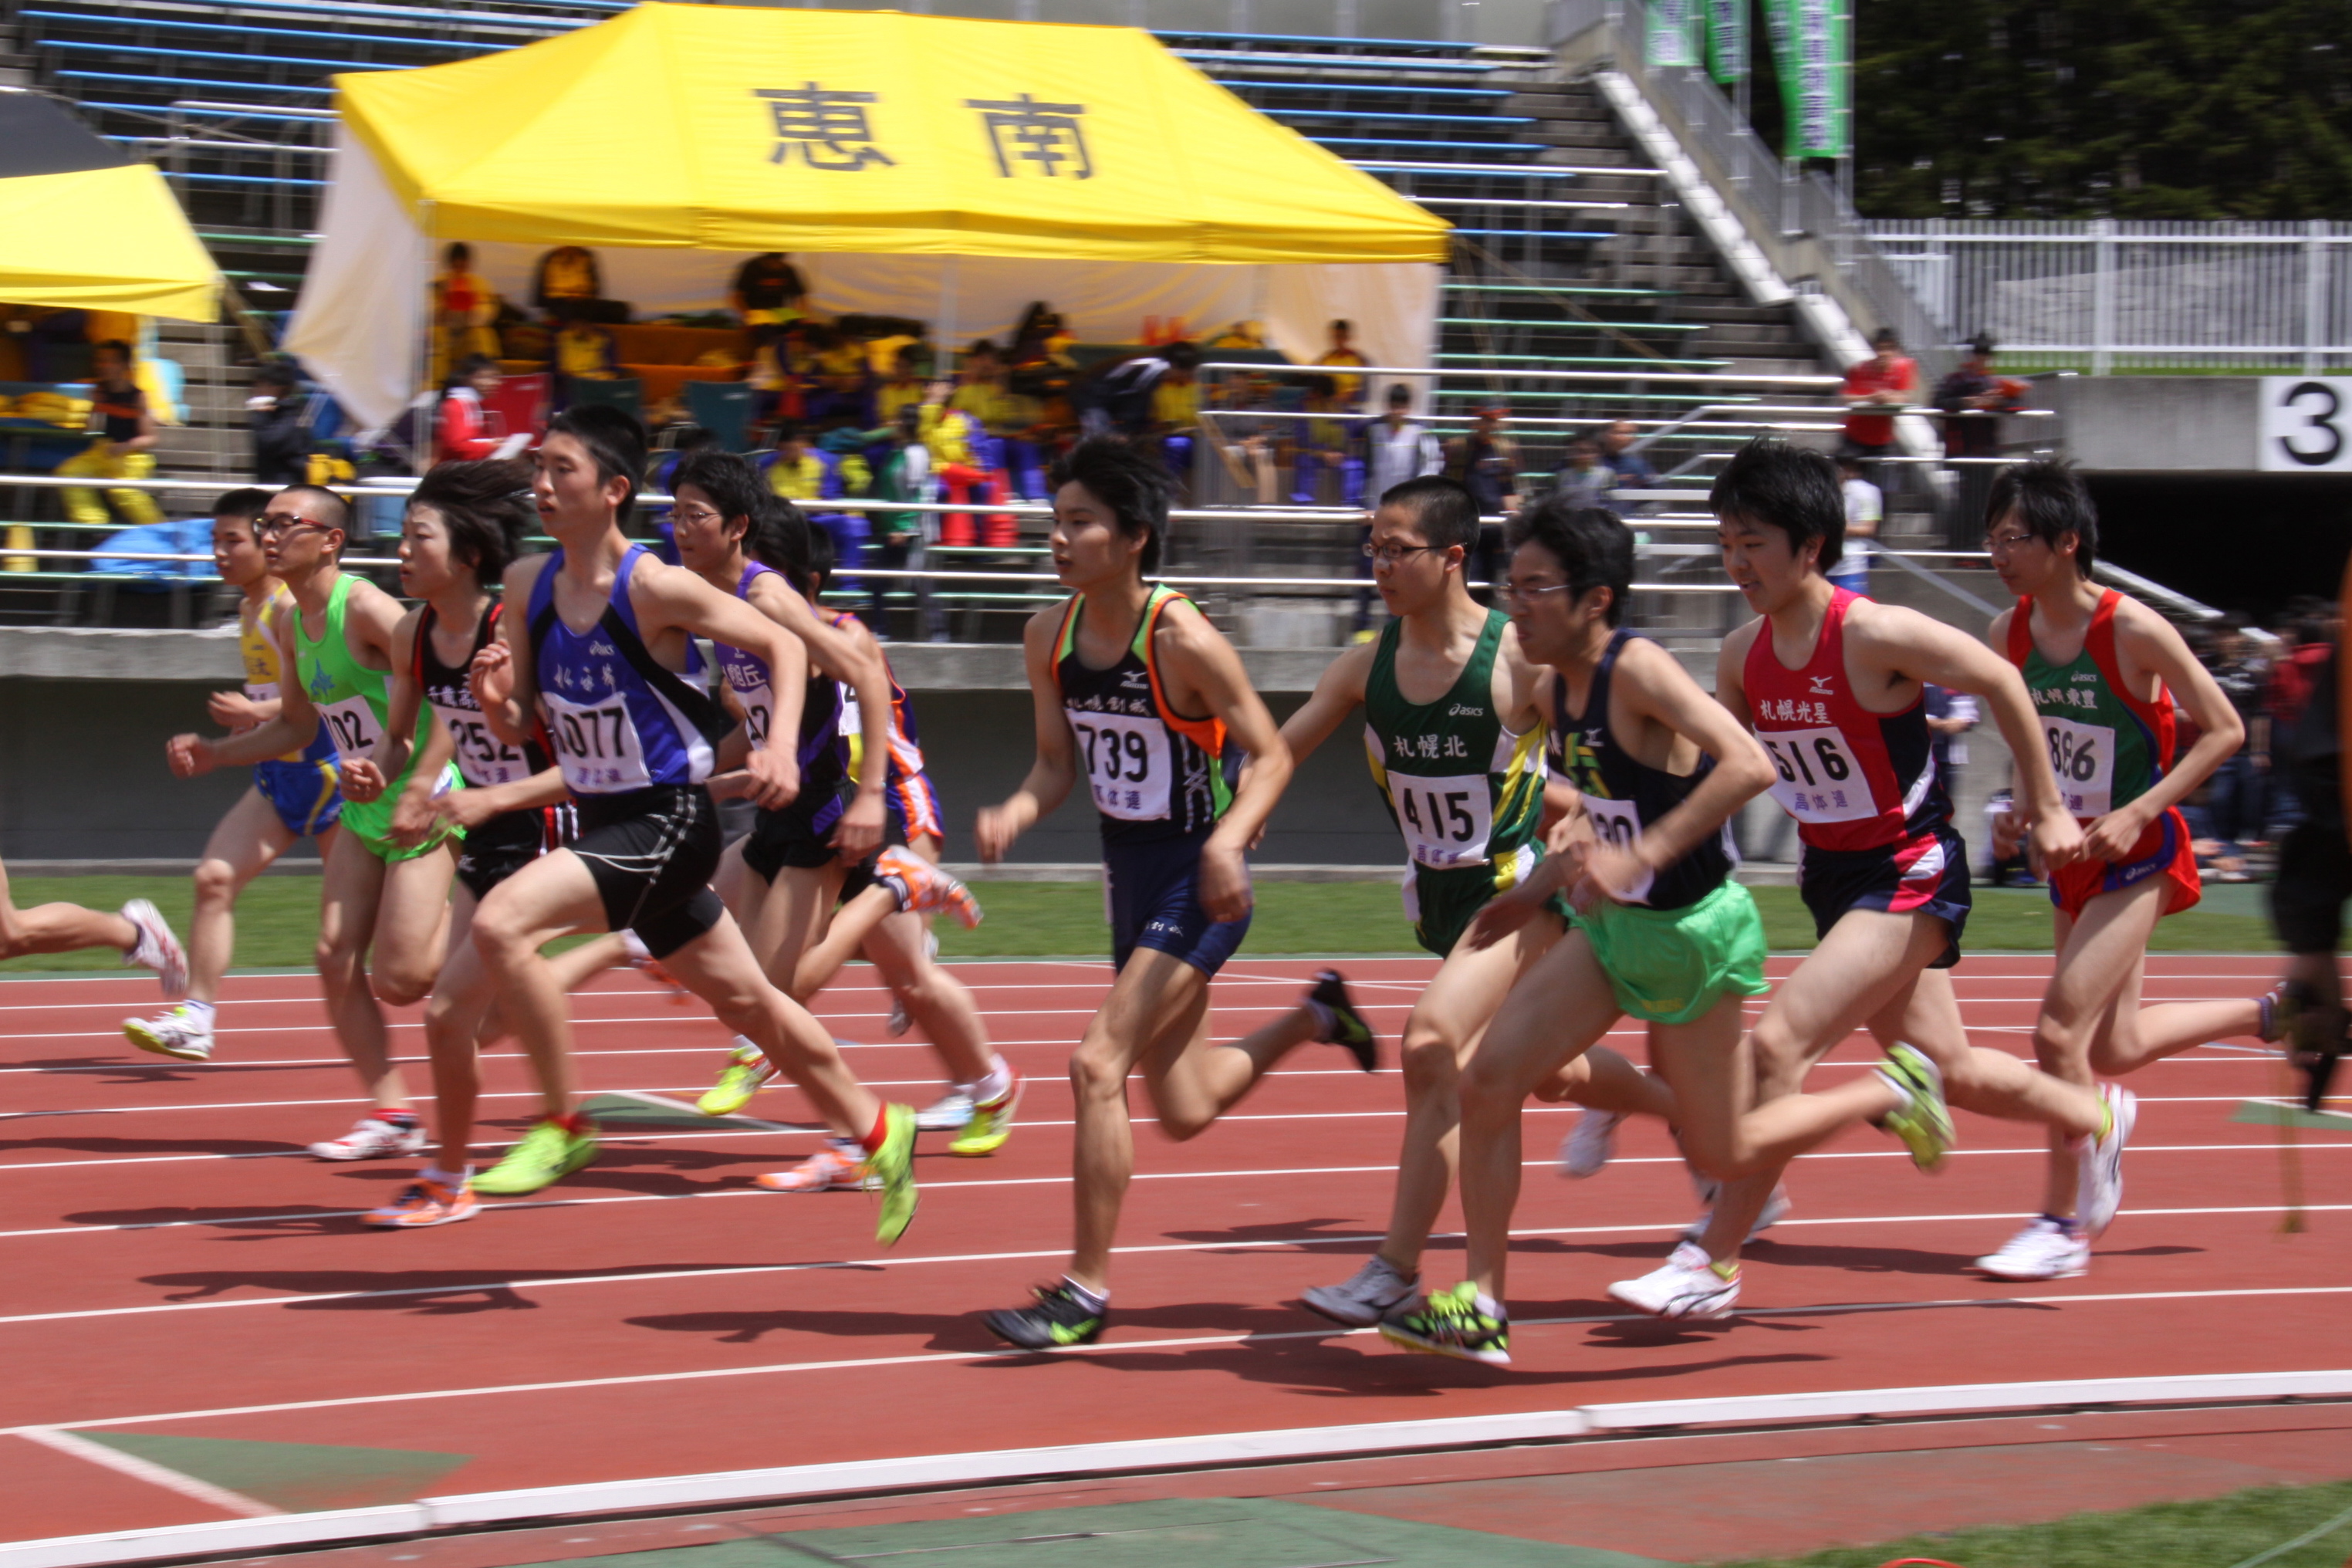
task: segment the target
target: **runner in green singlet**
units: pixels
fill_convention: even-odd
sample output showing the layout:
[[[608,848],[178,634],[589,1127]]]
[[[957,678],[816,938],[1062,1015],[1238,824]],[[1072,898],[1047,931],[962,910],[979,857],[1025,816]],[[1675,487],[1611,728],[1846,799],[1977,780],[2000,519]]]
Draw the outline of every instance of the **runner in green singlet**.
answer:
[[[1546,773],[1543,723],[1534,701],[1537,670],[1521,656],[1507,617],[1472,600],[1465,584],[1465,561],[1478,536],[1477,505],[1463,486],[1429,476],[1393,487],[1381,497],[1367,544],[1376,585],[1394,618],[1375,642],[1353,646],[1336,659],[1283,731],[1294,756],[1305,757],[1361,705],[1369,766],[1402,837],[1408,865],[1404,899],[1421,944],[1445,961],[1415,1005],[1402,1039],[1408,1115],[1391,1215],[1381,1247],[1349,1280],[1304,1291],[1303,1304],[1340,1323],[1366,1327],[1413,1300],[1422,1252],[1454,1178],[1459,1118],[1457,1072],[1514,984],[1563,933],[1562,915],[1553,909],[1488,948],[1465,946],[1461,936],[1488,900],[1522,884],[1539,861]],[[1538,1091],[1548,1100],[1572,1099],[1606,1112],[1668,1114],[1672,1097],[1622,1057],[1599,1049]]]
[[[411,768],[388,786],[368,761],[383,725],[392,637],[404,610],[391,595],[339,568],[350,522],[346,502],[328,489],[296,485],[276,495],[253,529],[293,602],[271,613],[269,635],[295,654],[295,678],[282,683],[278,715],[251,730],[217,741],[181,734],[167,748],[174,771],[185,777],[302,749],[324,723],[342,764],[343,825],[323,865],[318,967],[336,1035],[372,1100],[372,1109],[349,1133],[310,1145],[318,1158],[339,1161],[415,1155],[425,1139],[389,1051],[381,1003],[405,1005],[425,997],[442,963],[457,839],[433,807],[433,796],[454,781],[454,744],[442,725],[425,719]]]

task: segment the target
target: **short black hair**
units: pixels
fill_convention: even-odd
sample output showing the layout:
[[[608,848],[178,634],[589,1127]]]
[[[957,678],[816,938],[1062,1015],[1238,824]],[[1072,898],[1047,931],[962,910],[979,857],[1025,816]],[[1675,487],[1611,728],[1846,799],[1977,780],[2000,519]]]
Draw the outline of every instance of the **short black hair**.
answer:
[[[266,362],[256,368],[255,380],[257,384],[291,389],[299,384],[299,377],[292,366],[282,362]]]
[[[1146,577],[1159,571],[1173,491],[1173,479],[1164,463],[1115,437],[1097,437],[1084,441],[1055,462],[1048,479],[1055,490],[1069,483],[1078,483],[1113,511],[1119,531],[1127,536],[1147,535],[1139,563]]]
[[[1404,383],[1391,384],[1385,395],[1386,402],[1390,406],[1409,405],[1412,400],[1412,391]]]
[[[210,515],[216,520],[234,518],[247,521],[257,518],[267,510],[270,492],[257,488],[247,487],[225,492],[212,505]]]
[[[1633,536],[1620,516],[1609,509],[1575,506],[1566,498],[1553,494],[1519,513],[1509,529],[1508,539],[1512,551],[1530,542],[1542,546],[1559,561],[1568,578],[1571,601],[1580,600],[1591,590],[1605,586],[1612,591],[1605,619],[1612,627],[1621,624],[1633,574]]]
[[[789,440],[805,440],[805,436],[803,427],[798,422],[789,419],[779,420],[775,429],[772,445],[779,447]]]
[[[717,433],[700,426],[689,425],[677,429],[673,439],[672,449],[676,452],[682,454],[719,446],[719,438]]]
[[[1196,345],[1189,342],[1180,342],[1169,345],[1164,349],[1161,356],[1171,369],[1188,373],[1196,369],[1202,360],[1202,353]]]
[[[1408,479],[1388,489],[1379,499],[1381,508],[1395,506],[1411,512],[1427,544],[1438,549],[1459,544],[1467,553],[1475,550],[1481,531],[1476,500],[1463,484],[1442,476],[1429,475]]]
[[[1785,534],[1792,554],[1801,552],[1807,540],[1821,541],[1816,567],[1825,574],[1842,560],[1844,521],[1843,485],[1832,461],[1818,451],[1794,447],[1779,437],[1754,437],[1738,451],[1714,481],[1708,496],[1708,508],[1719,520],[1772,526]]]
[[[810,571],[811,536],[820,531],[813,530],[802,510],[793,501],[762,488],[754,514],[754,528],[746,542],[747,552],[757,561],[783,575],[793,591],[805,596]]]
[[[1900,340],[1898,335],[1892,328],[1883,327],[1874,331],[1870,341],[1871,347],[1874,349],[1891,345],[1900,347]]]
[[[812,604],[824,592],[836,562],[836,551],[832,533],[821,527],[809,527],[806,533],[806,562],[802,589]]]
[[[599,405],[569,408],[551,419],[545,437],[569,436],[585,447],[597,467],[600,482],[621,477],[629,486],[615,520],[625,521],[632,515],[647,460],[647,435],[643,421],[625,410]]]
[[[469,566],[479,584],[496,583],[520,552],[521,542],[533,531],[537,520],[530,465],[515,459],[443,462],[429,470],[408,499],[409,507],[428,506],[439,513],[449,534],[453,553]]]
[[[466,380],[485,370],[496,371],[499,369],[499,362],[488,354],[475,353],[467,354],[459,363],[456,374],[459,380]]]
[[[1330,330],[1352,333],[1352,323],[1347,319],[1334,319],[1329,323]]]
[[[707,496],[726,524],[743,519],[745,552],[754,555],[763,500],[774,495],[750,460],[714,447],[702,447],[685,454],[669,479],[673,498],[687,486],[692,486]]]
[[[91,349],[93,354],[110,351],[120,355],[127,366],[135,363],[136,356],[131,343],[120,339],[108,339],[93,342]]]
[[[2096,509],[2079,474],[2067,462],[2047,458],[2003,468],[1996,475],[1988,500],[1984,523],[1987,533],[2013,510],[2027,531],[2054,549],[2068,531],[2077,536],[2075,562],[2079,574],[2088,578],[2097,557],[2098,530]]]
[[[308,483],[296,483],[282,488],[277,494],[299,494],[321,498],[326,504],[320,522],[343,533],[346,546],[350,542],[352,532],[351,507],[344,498],[323,487]],[[341,547],[336,552],[340,559]]]

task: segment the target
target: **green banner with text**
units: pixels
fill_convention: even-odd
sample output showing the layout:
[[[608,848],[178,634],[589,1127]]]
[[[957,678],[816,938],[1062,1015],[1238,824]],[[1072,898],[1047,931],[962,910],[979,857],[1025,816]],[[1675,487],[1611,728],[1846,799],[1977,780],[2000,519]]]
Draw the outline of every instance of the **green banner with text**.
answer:
[[[1706,57],[1710,76],[1718,83],[1728,84],[1747,78],[1750,71],[1749,0],[1706,0],[1707,29]]]
[[[1851,38],[1847,0],[1764,0],[1769,34],[1787,118],[1783,156],[1791,159],[1840,157],[1851,152]]]
[[[1707,0],[1650,0],[1644,57],[1649,67],[1699,67],[1700,62],[1697,37],[1704,16],[1702,7]]]

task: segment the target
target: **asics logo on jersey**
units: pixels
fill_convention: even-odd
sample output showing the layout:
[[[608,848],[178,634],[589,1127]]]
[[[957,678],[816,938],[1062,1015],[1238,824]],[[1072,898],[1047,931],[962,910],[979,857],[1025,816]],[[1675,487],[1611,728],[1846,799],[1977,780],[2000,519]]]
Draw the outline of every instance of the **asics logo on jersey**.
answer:
[[[1448,717],[1484,717],[1486,710],[1482,707],[1455,704],[1448,709]]]
[[[1833,695],[1832,677],[1825,675],[1813,675],[1809,678],[1811,683],[1811,695]]]

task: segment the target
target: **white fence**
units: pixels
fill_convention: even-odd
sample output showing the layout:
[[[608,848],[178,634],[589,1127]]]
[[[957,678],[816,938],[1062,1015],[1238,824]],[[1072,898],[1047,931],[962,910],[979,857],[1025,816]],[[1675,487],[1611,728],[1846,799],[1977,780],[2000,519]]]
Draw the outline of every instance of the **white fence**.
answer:
[[[2029,358],[2040,368],[2080,368],[2091,371],[2222,368],[2313,374],[2352,367],[2352,224],[1969,220],[1868,221],[1874,245],[1952,340],[1989,331],[2009,363]]]

